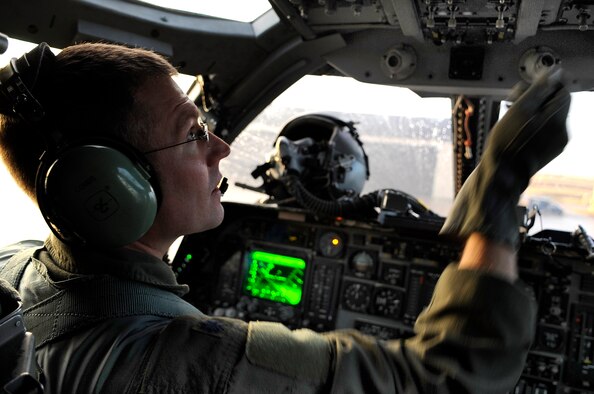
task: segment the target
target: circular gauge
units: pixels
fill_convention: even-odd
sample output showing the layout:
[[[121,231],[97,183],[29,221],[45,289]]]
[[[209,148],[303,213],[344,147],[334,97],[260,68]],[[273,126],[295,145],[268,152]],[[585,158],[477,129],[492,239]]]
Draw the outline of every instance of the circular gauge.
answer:
[[[364,284],[358,283],[349,283],[345,288],[343,295],[343,305],[348,309],[355,311],[362,312],[366,311],[370,301],[371,297],[371,291],[369,286]]]
[[[538,342],[542,349],[548,351],[552,351],[556,352],[563,347],[565,341],[565,337],[563,331],[557,328],[549,327],[542,327],[538,332]]]
[[[326,257],[339,257],[344,249],[344,241],[342,237],[338,234],[334,232],[325,232],[320,236],[319,243],[319,249],[321,254]]]
[[[405,278],[406,272],[404,267],[398,265],[392,264],[383,264],[382,272],[380,276],[381,280],[391,285],[396,286],[404,287]]]
[[[351,269],[355,276],[361,277],[368,278],[372,276],[375,270],[375,260],[372,255],[365,251],[359,251],[352,255],[350,262]]]
[[[400,313],[402,309],[402,305],[404,296],[402,292],[396,289],[386,288],[379,288],[375,294],[374,299],[374,307],[375,313],[380,315],[387,316],[395,318],[399,317]]]

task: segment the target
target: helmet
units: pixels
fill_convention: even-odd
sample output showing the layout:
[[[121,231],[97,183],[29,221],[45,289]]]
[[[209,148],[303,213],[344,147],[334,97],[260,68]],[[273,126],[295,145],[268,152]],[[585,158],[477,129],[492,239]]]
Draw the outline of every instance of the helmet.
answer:
[[[345,122],[329,115],[310,114],[295,118],[287,123],[276,138],[273,151],[267,163],[259,168],[255,176],[261,175],[265,182],[263,186],[266,192],[277,201],[290,197],[286,187],[281,186],[289,176],[296,177],[307,191],[317,197],[326,200],[336,200],[342,197],[357,197],[369,176],[368,160],[352,122]]]

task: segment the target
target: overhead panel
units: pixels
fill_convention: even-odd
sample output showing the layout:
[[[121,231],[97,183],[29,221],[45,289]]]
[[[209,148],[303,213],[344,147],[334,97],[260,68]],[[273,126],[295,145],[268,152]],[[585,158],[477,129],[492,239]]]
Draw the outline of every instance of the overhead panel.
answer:
[[[550,0],[272,0],[293,25],[306,25],[317,35],[330,31],[350,32],[354,29],[399,29],[403,36],[440,45],[447,43],[458,45],[489,45],[501,42],[519,42],[537,34],[538,30],[574,30],[585,31],[591,28],[594,5],[592,1]]]

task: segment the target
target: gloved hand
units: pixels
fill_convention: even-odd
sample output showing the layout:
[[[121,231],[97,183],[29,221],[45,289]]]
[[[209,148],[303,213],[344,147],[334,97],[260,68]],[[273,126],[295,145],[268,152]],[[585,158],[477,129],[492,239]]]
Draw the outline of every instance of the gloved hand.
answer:
[[[516,101],[501,120],[494,125],[487,139],[485,152],[478,165],[468,178],[459,192],[444,225],[440,233],[465,238],[474,232],[481,233],[491,240],[517,247],[519,243],[519,225],[516,209],[521,194],[528,185],[530,179],[534,174],[562,152],[568,140],[566,120],[570,104],[570,94],[561,81],[561,70],[541,75]]]

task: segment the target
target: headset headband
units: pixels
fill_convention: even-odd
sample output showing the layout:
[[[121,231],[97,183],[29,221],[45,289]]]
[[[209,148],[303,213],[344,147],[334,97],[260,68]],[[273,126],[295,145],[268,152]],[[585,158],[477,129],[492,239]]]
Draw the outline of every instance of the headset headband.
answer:
[[[32,93],[36,86],[42,70],[52,67],[55,61],[55,57],[46,43],[41,43],[31,51],[20,58],[12,58],[7,66],[0,70],[0,112],[7,114],[14,114],[29,122],[37,122],[44,118],[45,112],[42,106]]]

